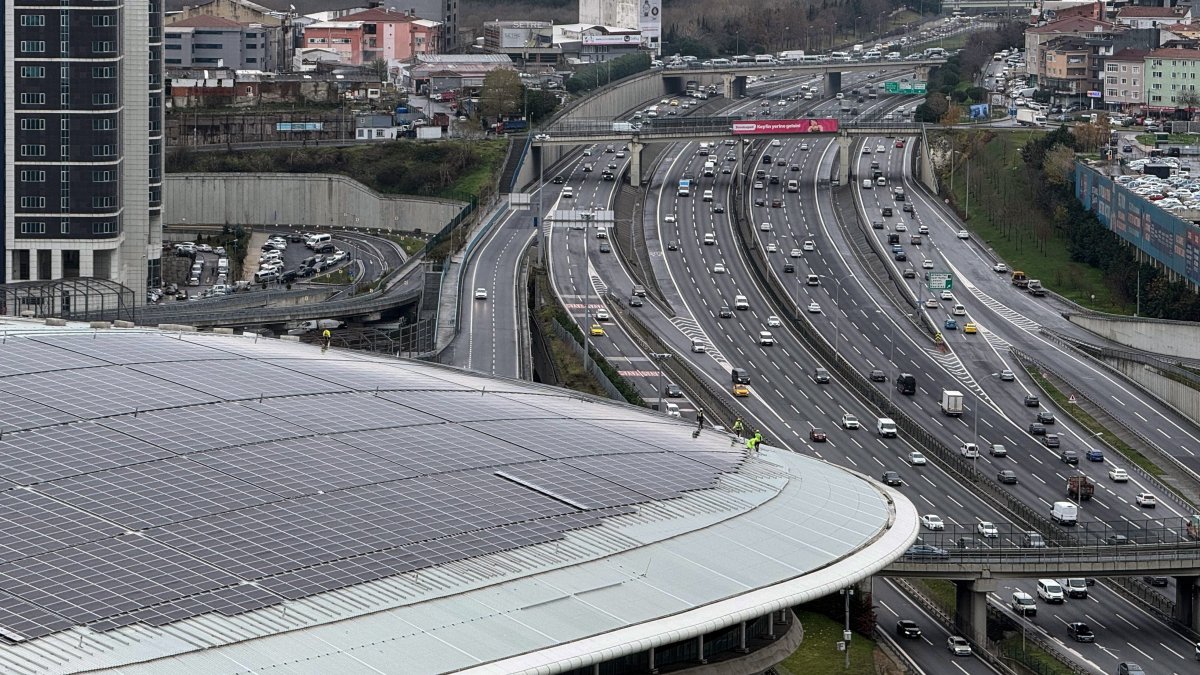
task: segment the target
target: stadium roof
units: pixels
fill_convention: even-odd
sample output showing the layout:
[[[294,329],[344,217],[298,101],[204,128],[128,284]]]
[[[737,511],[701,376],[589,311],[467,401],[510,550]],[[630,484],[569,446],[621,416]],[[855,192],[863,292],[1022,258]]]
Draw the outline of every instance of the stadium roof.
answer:
[[[811,458],[770,450],[751,455],[720,432],[692,438],[691,427],[646,411],[529,383],[489,379],[438,366],[248,336],[56,327],[0,318],[0,626],[0,672],[180,673],[388,671],[403,662],[405,672],[556,672],[683,639],[820,596],[870,575],[904,552],[917,533],[912,504],[874,482]]]

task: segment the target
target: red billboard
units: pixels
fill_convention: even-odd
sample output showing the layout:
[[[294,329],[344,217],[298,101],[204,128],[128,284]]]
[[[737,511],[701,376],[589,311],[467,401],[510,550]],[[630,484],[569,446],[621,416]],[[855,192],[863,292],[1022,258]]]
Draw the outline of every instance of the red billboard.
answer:
[[[746,120],[733,122],[731,131],[735,134],[793,134],[816,133],[833,133],[839,130],[838,120],[833,118],[819,118],[815,119],[783,120]]]

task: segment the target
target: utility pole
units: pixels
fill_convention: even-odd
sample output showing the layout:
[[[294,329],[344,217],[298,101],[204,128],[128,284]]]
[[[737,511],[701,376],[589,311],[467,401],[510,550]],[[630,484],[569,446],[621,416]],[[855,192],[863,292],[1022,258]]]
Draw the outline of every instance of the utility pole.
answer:
[[[849,614],[850,608],[850,599],[854,592],[854,588],[846,588],[841,591],[844,597],[844,628],[843,637],[845,657],[844,669],[849,670],[850,666],[850,644],[852,634],[850,628],[850,618]]]

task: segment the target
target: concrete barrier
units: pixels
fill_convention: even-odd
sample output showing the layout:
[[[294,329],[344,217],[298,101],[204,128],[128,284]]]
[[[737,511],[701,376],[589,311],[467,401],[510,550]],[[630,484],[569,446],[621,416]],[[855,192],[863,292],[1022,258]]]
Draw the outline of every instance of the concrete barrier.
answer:
[[[423,197],[383,195],[348,177],[330,174],[269,173],[265,174],[219,173],[183,173],[167,175],[164,181],[164,222],[170,226],[203,225],[264,225],[287,224],[317,227],[348,227],[377,228],[398,232],[419,229],[425,232],[437,232],[467,205],[461,201]]]
[[[1180,359],[1200,361],[1200,324],[1190,322],[1128,317],[1090,312],[1076,312],[1065,315],[1069,321],[1107,339],[1141,351],[1169,356]]]

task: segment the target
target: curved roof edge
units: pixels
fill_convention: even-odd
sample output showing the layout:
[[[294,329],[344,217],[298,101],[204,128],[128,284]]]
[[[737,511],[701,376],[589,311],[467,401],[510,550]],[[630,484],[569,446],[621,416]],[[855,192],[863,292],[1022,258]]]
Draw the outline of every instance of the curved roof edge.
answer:
[[[870,577],[902,555],[915,541],[920,529],[919,516],[913,503],[894,490],[878,484],[862,474],[839,467],[869,483],[883,494],[890,506],[890,521],[885,532],[868,546],[834,563],[808,574],[688,611],[587,638],[461,670],[472,675],[549,675],[587,666],[706,634],[743,621],[747,621],[821,597]]]

